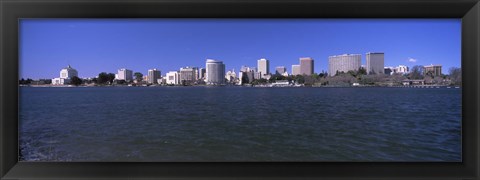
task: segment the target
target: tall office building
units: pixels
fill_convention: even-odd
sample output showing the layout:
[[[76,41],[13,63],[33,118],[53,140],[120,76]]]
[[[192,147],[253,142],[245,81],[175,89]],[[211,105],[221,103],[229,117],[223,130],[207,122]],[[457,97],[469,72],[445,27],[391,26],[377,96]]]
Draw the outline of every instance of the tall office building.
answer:
[[[277,67],[276,68],[276,72],[275,73],[279,75],[283,75],[286,71],[286,68],[283,66],[279,66]]]
[[[429,73],[433,75],[434,76],[441,76],[442,72],[442,65],[426,65],[428,66],[424,66],[424,72],[423,70],[424,75],[428,74]]]
[[[295,76],[298,75],[300,75],[300,65],[292,65],[291,74]]]
[[[384,53],[379,53],[369,52],[367,53],[366,54],[366,70],[367,74],[384,74]]]
[[[205,78],[205,74],[206,72],[205,68],[199,68],[198,71],[198,78],[196,79],[204,79]]]
[[[206,83],[210,85],[217,85],[224,84],[225,82],[225,65],[222,61],[218,61],[211,59],[207,59],[206,64]]]
[[[341,55],[329,56],[329,60],[328,75],[330,76],[334,76],[338,73],[343,72],[345,73],[349,71],[358,71],[361,66],[361,54],[345,54]],[[383,68],[382,66],[382,70],[383,72]]]
[[[263,58],[257,61],[258,72],[262,73],[261,74],[261,77],[264,78],[269,74],[269,61],[267,59]]]
[[[189,83],[195,81],[196,79],[197,68],[193,67],[181,67],[179,73],[180,71],[180,80],[181,82],[185,82]]]
[[[161,72],[159,70],[155,69],[149,69],[148,72],[147,78],[147,82],[151,84],[156,84],[158,83],[158,79],[162,78],[161,77]]]
[[[130,81],[133,80],[133,75],[132,70],[127,70],[129,69],[122,68],[117,71],[117,79],[120,80]]]
[[[303,57],[301,58],[300,59],[300,74],[303,75],[310,75],[314,73],[314,60],[312,58],[308,57]]]

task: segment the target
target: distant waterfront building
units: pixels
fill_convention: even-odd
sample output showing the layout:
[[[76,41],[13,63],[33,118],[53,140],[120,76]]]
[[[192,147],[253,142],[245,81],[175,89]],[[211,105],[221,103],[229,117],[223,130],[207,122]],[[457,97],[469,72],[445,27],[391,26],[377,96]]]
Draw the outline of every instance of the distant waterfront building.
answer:
[[[52,79],[52,84],[55,85],[62,85],[69,84],[71,80],[71,78],[75,76],[78,77],[78,71],[70,66],[69,64],[66,68],[61,69],[60,74],[60,76],[61,77]]]
[[[156,81],[158,82],[156,83],[161,84],[166,84],[166,77],[162,77]]]
[[[197,68],[195,67],[190,67],[186,66],[188,67],[182,67],[179,72],[180,74],[180,82],[191,83],[195,81],[196,79]]]
[[[225,63],[224,65],[222,61],[219,61],[211,59],[207,59],[206,64],[206,83],[209,85],[220,85],[225,83]]]
[[[245,72],[239,72],[239,84],[242,85],[240,84],[250,83],[254,80],[256,75],[261,75],[259,74],[261,73],[252,71],[249,71]]]
[[[225,76],[225,77],[227,80],[227,82],[234,82],[237,78],[236,73],[234,69],[231,70],[233,71],[228,71]]]
[[[171,71],[166,74],[166,84],[175,85],[181,84],[180,83],[179,73],[176,71]]]
[[[367,74],[383,74],[384,72],[384,53],[378,52],[370,52],[366,53],[366,68]]]
[[[198,78],[196,79],[205,79],[205,77],[206,69],[204,68],[199,68],[198,71]]]
[[[403,65],[398,65],[400,66],[397,66],[394,72],[395,73],[405,74],[409,73],[409,68],[407,66]]]
[[[441,76],[442,72],[442,65],[426,65],[428,66],[424,66],[424,75],[428,74],[429,73],[433,75],[434,76]]]
[[[287,70],[286,70],[285,66],[277,66],[276,68],[276,72],[275,73],[279,75],[283,75]]]
[[[397,68],[391,67],[384,67],[384,74],[390,75],[394,73],[395,73],[396,69]]]
[[[129,81],[133,80],[133,75],[132,70],[127,70],[129,69],[122,68],[117,71],[116,79],[118,80],[122,80]]]
[[[270,78],[270,74],[264,75],[262,78],[261,72],[253,72],[253,79],[259,79],[263,78],[268,79]]]
[[[338,73],[344,72],[345,73],[349,71],[358,71],[358,70],[361,66],[361,55],[359,54],[342,54],[344,55],[339,55],[329,56],[329,68],[328,72],[329,76],[334,76]],[[382,69],[383,71],[383,66]]]
[[[262,73],[261,74],[262,79],[263,78],[267,75],[270,74],[269,71],[269,61],[267,59],[263,58],[257,61],[258,72]]]
[[[308,57],[303,57],[301,58],[300,59],[300,74],[303,75],[310,75],[314,73],[314,60],[312,58]]]
[[[148,72],[147,78],[147,82],[151,84],[155,84],[158,83],[158,79],[162,78],[161,77],[161,71],[160,71],[156,69],[149,69]]]
[[[253,81],[255,79],[259,79],[263,76],[261,76],[261,72],[257,72],[257,68],[256,67],[252,67],[242,66],[240,70],[238,78],[239,80],[239,84],[249,83]]]
[[[240,71],[243,72],[251,72],[249,71],[255,72],[259,72],[257,68],[258,67],[252,67],[244,66],[245,65],[241,66]]]
[[[300,65],[292,65],[291,74],[295,76],[298,75],[300,75]]]

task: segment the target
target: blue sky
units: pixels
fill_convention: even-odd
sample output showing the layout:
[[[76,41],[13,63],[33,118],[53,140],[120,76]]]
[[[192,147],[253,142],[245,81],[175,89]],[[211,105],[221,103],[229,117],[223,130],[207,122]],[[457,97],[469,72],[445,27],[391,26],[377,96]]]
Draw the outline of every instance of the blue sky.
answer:
[[[290,74],[292,64],[298,64],[300,57],[312,57],[315,61],[314,71],[318,73],[328,69],[328,56],[342,54],[362,54],[362,64],[365,64],[365,52],[385,52],[385,66],[408,65],[406,66],[438,64],[443,65],[443,73],[447,74],[450,67],[461,67],[461,19],[21,19],[20,24],[20,78],[54,78],[59,76],[59,71],[69,64],[79,71],[79,77],[93,77],[102,72],[116,73],[118,69],[125,68],[146,74],[148,69],[158,68],[164,73],[186,66],[205,67],[206,58],[221,60],[226,64],[226,69],[238,71],[242,65],[257,66],[257,59],[264,58],[270,59],[270,72],[277,66],[285,66]]]

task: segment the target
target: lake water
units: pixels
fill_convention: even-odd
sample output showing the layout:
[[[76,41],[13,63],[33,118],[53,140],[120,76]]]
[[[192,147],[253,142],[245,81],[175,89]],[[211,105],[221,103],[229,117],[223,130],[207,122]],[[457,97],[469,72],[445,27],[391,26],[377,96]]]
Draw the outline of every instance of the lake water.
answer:
[[[47,88],[20,87],[19,131],[20,161],[27,161],[410,161],[461,161],[461,89],[449,88],[264,88],[238,87],[103,87]]]

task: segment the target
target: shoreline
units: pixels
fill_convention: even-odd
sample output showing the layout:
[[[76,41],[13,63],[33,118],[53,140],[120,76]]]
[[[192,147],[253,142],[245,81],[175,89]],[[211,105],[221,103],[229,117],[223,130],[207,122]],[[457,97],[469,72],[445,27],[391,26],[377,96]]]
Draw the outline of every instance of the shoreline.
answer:
[[[178,85],[180,86],[157,85],[145,86],[138,86],[116,85],[83,85],[79,86],[69,85],[19,85],[19,87],[45,88],[86,88],[91,87],[95,88],[106,87],[127,87],[131,88],[146,87],[152,88],[153,87],[238,87],[261,88],[462,88],[459,86],[435,85],[420,85],[398,86],[302,86],[272,86],[264,85],[258,86],[252,85],[254,86],[242,85],[226,85],[218,86],[202,85],[184,86]]]

